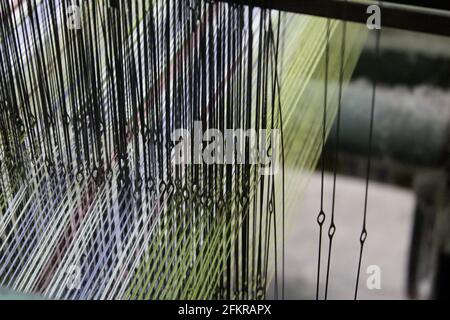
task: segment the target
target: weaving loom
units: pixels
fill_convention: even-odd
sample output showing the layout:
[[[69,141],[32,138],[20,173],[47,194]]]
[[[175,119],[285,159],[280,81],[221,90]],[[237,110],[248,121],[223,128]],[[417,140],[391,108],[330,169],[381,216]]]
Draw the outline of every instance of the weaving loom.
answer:
[[[57,299],[264,299],[269,285],[274,285],[275,298],[284,298],[285,238],[289,215],[296,211],[292,199],[300,195],[310,173],[316,166],[341,104],[342,92],[350,78],[369,32],[364,24],[248,6],[238,1],[114,1],[19,0],[0,2],[0,286],[22,293]],[[215,136],[206,134],[200,142],[194,134],[186,141],[173,137],[176,129],[195,133],[196,125],[201,125],[201,132],[235,130],[241,149],[232,147],[230,161],[226,161]],[[318,218],[320,236],[332,238],[335,230],[331,213],[324,214],[321,207]],[[212,163],[196,162],[195,147],[215,159]],[[270,163],[253,163],[249,160],[253,152],[270,157]],[[187,141],[190,146],[177,164],[178,147]],[[367,232],[362,226],[360,264]],[[328,282],[328,275],[317,273],[318,280]],[[244,135],[249,130],[256,132],[256,140]],[[331,248],[330,240],[328,262],[329,271]]]

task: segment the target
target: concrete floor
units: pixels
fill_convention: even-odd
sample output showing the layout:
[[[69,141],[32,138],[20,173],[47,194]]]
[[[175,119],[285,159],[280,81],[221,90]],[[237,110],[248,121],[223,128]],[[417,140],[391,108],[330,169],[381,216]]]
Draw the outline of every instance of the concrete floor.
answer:
[[[371,182],[369,188],[367,225],[368,237],[366,241],[362,265],[358,299],[406,299],[405,290],[406,270],[414,204],[414,194],[410,191],[387,185]],[[337,184],[335,218],[336,232],[334,237],[329,280],[328,299],[353,299],[359,251],[359,239],[362,223],[365,181],[361,179],[337,176]],[[286,246],[286,299],[315,299],[318,245],[318,226],[316,222],[320,198],[320,174],[314,174],[305,190],[302,198],[297,200],[297,212],[291,214]],[[323,232],[321,298],[323,298],[328,246],[327,229],[330,221],[332,190],[332,175],[327,175],[325,181],[325,211],[327,215]],[[381,289],[368,290],[366,283],[368,276],[367,267],[371,265],[378,265],[381,271]]]

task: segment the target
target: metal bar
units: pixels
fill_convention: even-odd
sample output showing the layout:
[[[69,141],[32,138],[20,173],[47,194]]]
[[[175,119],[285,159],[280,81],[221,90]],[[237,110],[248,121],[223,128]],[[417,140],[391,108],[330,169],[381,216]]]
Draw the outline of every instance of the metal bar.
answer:
[[[410,6],[402,5],[408,2],[399,0],[401,1],[383,1],[381,9],[381,21],[382,27],[389,27],[446,36],[450,36],[450,17],[449,4],[437,3],[432,1],[428,7],[427,1],[419,0],[409,2],[417,6]],[[367,12],[368,4],[359,2],[336,0],[219,0],[238,5],[244,5],[290,12],[331,18],[361,23],[366,23],[369,16]]]
[[[442,105],[428,105],[426,96],[418,95],[406,100],[398,99],[398,101],[392,100],[393,95],[398,96],[393,89],[377,88],[376,125],[374,126],[372,151],[373,157],[386,158],[405,164],[435,168],[443,167],[447,158],[447,147],[449,142],[450,118],[450,111],[445,112]],[[351,85],[346,89],[342,104],[341,123],[339,146],[341,152],[362,156],[366,155],[367,151],[370,104],[368,98],[370,85]],[[326,146],[333,151],[336,143],[334,134],[336,123],[334,123],[334,127],[331,131]]]
[[[19,292],[3,288],[0,288],[0,300],[44,300],[44,298],[39,296],[35,295],[24,294]]]
[[[381,2],[385,2],[404,5],[415,6],[425,8],[437,9],[442,10],[450,10],[450,4],[448,1],[436,0],[384,0]]]

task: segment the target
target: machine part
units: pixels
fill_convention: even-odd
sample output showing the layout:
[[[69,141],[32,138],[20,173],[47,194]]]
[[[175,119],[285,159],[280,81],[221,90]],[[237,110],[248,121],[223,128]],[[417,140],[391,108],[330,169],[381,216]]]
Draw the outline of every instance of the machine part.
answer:
[[[352,0],[348,1],[334,0],[286,0],[282,1],[270,0],[221,0],[238,5],[249,5],[268,9],[272,9],[297,13],[341,19],[349,21],[362,23],[366,24],[367,20],[370,15],[367,11],[369,5],[382,5],[382,26],[389,27],[449,36],[450,34],[450,14],[448,11],[450,8],[448,4],[438,4],[431,1],[418,0],[416,1],[358,1]]]
[[[376,108],[372,152],[373,156],[387,158],[406,164],[429,167],[442,167],[447,159],[447,148],[449,133],[449,125],[450,113],[443,98],[443,105],[431,104],[430,98],[434,95],[425,89],[411,92],[406,90],[404,95],[398,96],[399,89],[394,90],[380,87],[377,93]],[[341,152],[346,152],[352,154],[365,155],[367,151],[367,132],[370,119],[369,117],[370,103],[368,99],[369,86],[363,83],[358,83],[348,87],[345,93],[341,117],[341,134],[339,144]],[[333,150],[335,141],[334,136],[330,134],[327,145]]]
[[[450,289],[450,281],[445,282],[443,279],[450,276],[447,255],[443,249],[448,222],[442,220],[446,218],[448,212],[445,203],[447,200],[445,196],[447,193],[444,173],[440,172],[422,174],[416,178],[416,195],[417,201],[414,213],[414,223],[412,232],[408,270],[407,292],[410,297],[414,299],[442,298],[444,293]]]

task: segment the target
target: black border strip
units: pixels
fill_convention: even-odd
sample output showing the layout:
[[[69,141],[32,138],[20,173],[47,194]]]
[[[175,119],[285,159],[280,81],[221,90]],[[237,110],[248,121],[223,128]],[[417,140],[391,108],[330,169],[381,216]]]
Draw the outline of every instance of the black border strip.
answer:
[[[246,5],[264,8],[325,17],[361,23],[366,23],[369,16],[366,12],[368,5],[362,3],[349,1],[323,0],[219,0],[238,5]],[[446,9],[449,5],[430,6],[430,8],[420,7],[413,8],[396,4],[392,1],[384,2],[381,8],[381,23],[382,27],[389,27],[407,30],[446,36],[450,36],[450,11],[438,10],[427,10],[433,8]],[[414,3],[418,5],[419,1]]]

